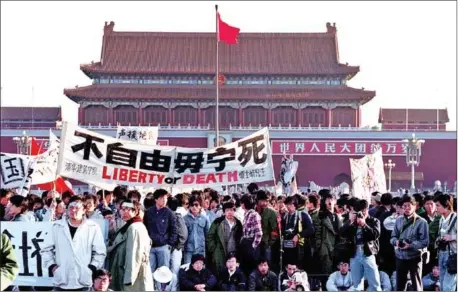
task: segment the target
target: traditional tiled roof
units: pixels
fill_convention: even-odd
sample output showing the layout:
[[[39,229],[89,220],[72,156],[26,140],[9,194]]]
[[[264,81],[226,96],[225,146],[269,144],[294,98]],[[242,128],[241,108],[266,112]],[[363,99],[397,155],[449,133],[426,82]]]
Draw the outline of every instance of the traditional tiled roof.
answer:
[[[447,109],[404,109],[384,108],[380,108],[379,117],[379,123],[398,122],[405,122],[407,117],[409,123],[420,123],[424,122],[431,123],[436,123],[438,119],[440,123],[445,123],[449,122],[449,119]]]
[[[105,24],[101,58],[100,62],[81,65],[81,70],[89,76],[93,73],[146,74],[216,74],[216,33],[186,33],[164,32],[123,32],[113,31],[114,23]],[[219,71],[224,74],[257,74],[265,75],[269,74],[284,75],[345,75],[351,78],[359,71],[359,67],[339,63],[336,27],[328,23],[327,32],[321,33],[241,33],[239,37],[239,43],[235,45],[219,44]]]
[[[1,121],[10,120],[18,120],[16,121],[23,120],[27,121],[36,120],[42,120],[54,122],[61,119],[61,108],[59,107],[1,107]]]
[[[265,87],[261,86],[247,86],[243,87],[235,86],[224,86],[220,88],[220,98],[224,100],[249,100],[272,101],[315,101],[333,100],[340,101],[359,101],[364,103],[372,99],[375,95],[375,91],[367,91],[344,86],[321,87],[315,86],[288,87],[276,86]],[[216,95],[216,90],[215,86],[175,86],[153,85],[117,85],[111,84],[105,85],[97,84],[84,87],[80,87],[72,89],[65,89],[64,94],[76,102],[83,99],[102,99],[131,100],[133,99],[155,101],[153,100],[189,100],[193,99],[200,100],[214,100]]]

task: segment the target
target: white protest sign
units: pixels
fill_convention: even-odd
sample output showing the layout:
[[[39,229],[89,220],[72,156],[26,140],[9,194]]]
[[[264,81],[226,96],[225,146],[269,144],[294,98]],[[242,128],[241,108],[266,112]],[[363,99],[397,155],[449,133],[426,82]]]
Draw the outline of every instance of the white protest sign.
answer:
[[[40,253],[42,247],[47,246],[53,238],[52,233],[53,222],[2,222],[0,225],[0,232],[6,234],[11,240],[19,267],[19,273],[12,285],[27,286],[53,286],[53,279],[49,275],[48,269],[43,266],[42,257]],[[108,234],[108,221],[103,219],[93,220],[99,224],[103,235],[106,241]]]
[[[382,150],[378,149],[372,154],[367,155],[360,159],[350,159],[352,181],[353,185],[353,195],[358,198],[367,200],[369,203],[371,200],[371,194],[376,191],[383,193],[386,193],[386,181],[383,162],[382,155]]]
[[[139,126],[135,127],[129,126],[124,126],[118,125],[117,128],[117,136],[116,134],[117,139],[141,144],[150,145],[156,145],[158,137],[158,127],[143,127]]]
[[[136,143],[127,143],[118,139],[93,132],[64,122],[61,141],[58,174],[70,178],[85,182],[99,181],[103,183],[136,186],[161,187],[180,186],[192,186],[198,184],[213,186],[232,184],[240,184],[273,180],[273,173],[271,152],[268,129],[266,128],[240,140],[217,148],[207,149],[151,145],[144,145]]]
[[[0,187],[7,189],[22,188],[26,180],[29,175],[29,167],[32,165],[30,156],[20,155],[18,154],[0,153],[0,176],[1,178],[0,183]]]

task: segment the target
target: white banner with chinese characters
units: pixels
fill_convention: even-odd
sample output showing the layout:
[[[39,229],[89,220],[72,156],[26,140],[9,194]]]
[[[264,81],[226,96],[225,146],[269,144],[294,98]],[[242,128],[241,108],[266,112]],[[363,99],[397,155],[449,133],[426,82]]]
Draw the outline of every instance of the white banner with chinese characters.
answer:
[[[47,183],[55,180],[57,170],[59,147],[59,142],[56,136],[51,133],[50,141],[50,145],[47,151],[37,156],[30,156],[17,154],[1,153],[0,171],[1,177],[0,184],[2,188],[13,188],[24,187],[27,176],[31,176],[27,183],[38,184]]]
[[[360,159],[350,159],[351,172],[353,187],[353,195],[358,198],[365,199],[369,202],[371,201],[371,193],[377,191],[382,193],[386,193],[386,182],[382,154],[382,150],[378,149],[373,154],[367,155]]]
[[[210,186],[267,181],[273,180],[273,171],[268,129],[266,128],[238,141],[216,148],[206,149],[151,145],[131,143],[84,129],[68,123],[64,123],[62,134],[58,174],[70,178],[85,182],[101,181],[103,183],[153,187],[190,186],[198,184],[202,184]]]
[[[158,127],[125,126],[117,125],[117,133],[116,137],[120,140],[123,140],[136,143],[148,145],[156,145],[158,138],[158,131],[159,131]]]
[[[19,267],[19,273],[12,285],[27,286],[52,286],[53,277],[49,277],[49,273],[47,268],[43,266],[42,258],[40,252],[43,247],[49,244],[52,239],[52,230],[53,222],[35,222],[31,224],[27,222],[3,222],[0,225],[0,232],[6,234],[11,240]],[[108,233],[108,220],[103,219],[93,220],[98,223],[104,236],[107,241]]]

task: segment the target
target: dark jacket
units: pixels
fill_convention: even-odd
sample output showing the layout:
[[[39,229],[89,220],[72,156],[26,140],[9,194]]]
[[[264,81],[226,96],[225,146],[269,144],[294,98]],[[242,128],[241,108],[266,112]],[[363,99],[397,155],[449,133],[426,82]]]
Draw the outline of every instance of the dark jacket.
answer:
[[[363,231],[363,239],[364,245],[363,250],[366,257],[377,254],[379,250],[379,246],[378,241],[380,234],[380,222],[377,218],[367,217],[366,220],[366,224],[362,227]],[[351,257],[354,257],[356,252],[356,234],[358,225],[348,222],[341,228],[340,232],[341,236],[346,238],[350,248],[351,252]]]
[[[289,219],[289,222],[285,222],[290,214],[287,212],[283,215],[282,220],[282,233],[285,237],[287,229],[294,229],[292,236],[297,235],[300,237],[299,245],[304,245],[304,238],[308,239],[315,233],[315,229],[310,216],[308,213],[297,211],[295,216],[297,217]],[[292,220],[297,220],[296,222],[292,222]]]
[[[176,222],[177,236],[177,240],[175,245],[173,245],[173,248],[177,250],[183,250],[185,244],[188,238],[188,230],[187,228],[184,220],[180,213],[175,213]]]
[[[169,208],[165,207],[158,210],[156,206],[153,206],[146,211],[144,217],[143,221],[148,231],[149,235],[152,240],[152,247],[160,247],[166,245],[175,246],[177,239],[177,229],[175,215]]]
[[[207,247],[208,253],[211,257],[210,262],[211,262],[210,266],[216,271],[225,267],[226,257],[227,253],[226,248],[224,237],[224,224],[225,216],[222,216],[214,220],[207,235]],[[243,228],[241,223],[238,219],[234,218],[236,222],[234,228],[234,237],[238,251],[239,244],[243,235]],[[207,263],[209,258],[207,257]]]
[[[220,272],[218,284],[217,286],[220,291],[245,291],[246,289],[246,279],[244,274],[238,267],[232,276],[229,276],[229,273],[227,268],[226,268]]]
[[[194,286],[200,284],[205,284],[205,291],[211,291],[216,286],[217,282],[216,278],[213,276],[209,270],[204,268],[199,273],[190,266],[188,270],[183,272],[179,274],[180,291],[196,291]]]
[[[271,271],[268,271],[268,274],[264,276],[261,276],[260,272],[256,269],[250,274],[248,282],[248,291],[278,291],[278,278],[276,274]]]

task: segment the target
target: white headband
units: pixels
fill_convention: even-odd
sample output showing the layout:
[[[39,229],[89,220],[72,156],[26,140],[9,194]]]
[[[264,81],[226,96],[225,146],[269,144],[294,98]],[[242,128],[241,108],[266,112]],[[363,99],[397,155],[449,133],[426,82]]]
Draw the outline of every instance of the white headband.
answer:
[[[132,208],[133,209],[135,208],[133,203],[129,202],[123,202],[121,206],[124,207]]]
[[[69,207],[82,207],[83,205],[82,203],[78,201],[73,201],[75,202],[71,202],[69,205]]]

